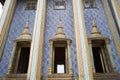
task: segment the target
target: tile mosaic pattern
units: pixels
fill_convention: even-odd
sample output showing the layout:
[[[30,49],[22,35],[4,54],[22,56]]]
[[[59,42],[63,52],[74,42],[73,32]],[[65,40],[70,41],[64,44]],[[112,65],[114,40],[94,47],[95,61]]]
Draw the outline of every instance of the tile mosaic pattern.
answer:
[[[45,35],[44,46],[44,51],[43,60],[42,73],[44,76],[47,75],[48,71],[48,67],[49,61],[48,55],[50,54],[49,51],[50,46],[49,45],[49,40],[54,37],[54,36],[57,31],[58,25],[61,17],[63,28],[64,33],[65,31],[66,36],[72,40],[71,48],[72,54],[72,63],[74,75],[77,75],[78,71],[77,69],[76,54],[76,50],[75,39],[74,30],[73,21],[72,6],[72,0],[66,0],[66,9],[64,10],[54,10],[53,5],[53,0],[48,0],[47,7],[46,22],[46,27],[44,37]]]
[[[10,58],[13,46],[13,40],[14,40],[20,35],[24,28],[25,23],[27,20],[29,15],[29,30],[32,35],[33,31],[33,27],[34,25],[35,13],[36,13],[35,10],[24,10],[25,0],[19,0],[18,3],[14,16],[11,24],[10,30],[7,41],[5,47],[3,55],[2,60],[0,63],[0,76],[4,76],[6,74]]]
[[[65,33],[68,38],[72,39],[71,49],[72,53],[72,62],[74,75],[77,75],[78,71],[77,69],[76,50],[75,40],[74,31],[73,21],[72,6],[72,0],[66,0],[66,10],[54,10],[53,5],[53,0],[48,0],[47,6],[46,23],[45,35],[44,46],[43,64],[42,69],[42,73],[43,75],[47,75],[48,69],[48,64],[49,60],[48,55],[50,54],[49,51],[49,39],[53,38],[55,33],[57,32],[58,22],[59,24],[59,19],[61,18],[63,26],[63,29]],[[23,30],[26,20],[29,14],[30,18],[29,19],[29,29],[32,35],[33,31],[33,30],[35,15],[35,10],[24,10],[25,1],[23,0],[19,0],[18,3],[13,19],[8,37],[5,48],[3,55],[2,60],[0,63],[0,76],[4,76],[6,74],[9,61],[13,46],[13,40],[17,38],[20,35]],[[98,27],[99,31],[101,31],[102,35],[106,36],[104,37],[109,37],[111,41],[110,43],[113,55],[117,68],[118,72],[120,72],[120,64],[118,60],[118,57],[112,37],[111,32],[109,28],[109,25],[107,21],[106,17],[101,0],[96,0],[97,2],[97,8],[91,9],[83,9],[84,11],[84,15],[86,27],[87,34],[89,37],[92,27],[92,16],[93,16]]]
[[[120,73],[120,64],[119,59],[117,54],[115,45],[113,41],[113,39],[109,26],[106,16],[104,10],[102,3],[102,1],[100,0],[96,0],[97,7],[96,8],[86,9],[83,8],[85,21],[86,27],[87,36],[90,36],[90,34],[92,27],[92,19],[93,17],[95,21],[98,28],[102,35],[104,35],[104,36],[109,38],[110,40],[110,44],[112,51],[113,58],[114,58],[118,73],[119,71]]]

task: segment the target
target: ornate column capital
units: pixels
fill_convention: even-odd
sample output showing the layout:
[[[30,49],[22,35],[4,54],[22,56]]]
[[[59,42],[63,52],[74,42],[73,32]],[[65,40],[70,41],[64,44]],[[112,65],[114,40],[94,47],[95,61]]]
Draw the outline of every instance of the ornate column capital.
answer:
[[[105,39],[105,43],[108,44],[110,44],[110,40],[109,39]]]
[[[51,41],[49,43],[51,47],[53,45],[53,41]]]
[[[71,45],[71,40],[67,40],[67,45]]]
[[[92,44],[92,40],[90,39],[88,39],[88,44]]]

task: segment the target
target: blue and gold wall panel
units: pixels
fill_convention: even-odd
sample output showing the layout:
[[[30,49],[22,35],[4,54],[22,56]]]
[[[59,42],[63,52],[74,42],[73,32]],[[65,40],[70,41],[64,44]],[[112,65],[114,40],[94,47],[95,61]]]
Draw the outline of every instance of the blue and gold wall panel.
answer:
[[[45,37],[44,42],[44,48],[43,63],[42,69],[42,73],[45,77],[47,75],[48,71],[49,57],[48,57],[50,53],[48,52],[50,52],[49,49],[50,48],[49,44],[49,40],[53,38],[57,31],[58,26],[60,19],[62,20],[63,30],[67,37],[71,39],[72,41],[71,47],[72,55],[72,63],[74,75],[77,75],[78,72],[77,69],[78,71],[77,67],[76,52],[75,37],[74,27],[73,24],[74,26],[73,19],[72,4],[72,0],[66,0],[66,9],[64,10],[54,10],[53,3],[54,0],[48,0],[47,5],[46,20],[46,24],[44,36]]]
[[[25,0],[18,0],[18,3],[14,14],[13,19],[11,24],[9,33],[6,43],[3,55],[2,60],[0,63],[0,76],[4,76],[7,72],[7,70],[11,54],[13,47],[13,42],[18,36],[19,38],[19,36],[22,32],[24,28],[25,24],[26,20],[27,21],[29,15],[29,30],[32,35],[33,31],[35,16],[36,12],[35,11],[37,10],[26,10],[24,9],[25,5]]]
[[[90,33],[92,29],[92,19],[94,18],[95,21],[98,28],[102,35],[109,38],[110,40],[110,45],[112,52],[113,57],[117,68],[117,71],[120,72],[120,64],[117,51],[116,50],[115,44],[114,44],[112,35],[110,29],[109,23],[108,23],[106,15],[103,7],[102,2],[101,0],[95,0],[96,2],[96,8],[91,8],[85,9],[83,5],[83,7],[85,22],[87,35],[89,38],[90,34]]]

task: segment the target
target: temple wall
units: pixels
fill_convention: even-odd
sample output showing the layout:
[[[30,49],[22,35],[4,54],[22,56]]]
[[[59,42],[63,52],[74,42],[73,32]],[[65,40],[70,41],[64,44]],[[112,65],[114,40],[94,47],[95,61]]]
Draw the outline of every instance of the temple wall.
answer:
[[[13,46],[13,42],[22,32],[24,28],[25,24],[25,23],[28,19],[28,15],[29,17],[29,30],[31,34],[33,33],[34,21],[36,12],[35,11],[37,10],[26,10],[24,9],[25,5],[25,0],[18,0],[18,3],[14,14],[13,19],[11,24],[10,29],[6,43],[4,50],[4,51],[1,62],[0,63],[0,76],[4,76],[7,72],[8,65],[9,63],[12,50]]]
[[[42,68],[43,66],[42,70],[43,68],[42,73],[43,75],[47,75],[48,71],[48,64],[49,60],[48,56],[50,53],[49,54],[50,50],[49,52],[50,45],[49,44],[49,40],[52,39],[57,31],[57,30],[59,23],[59,22],[61,18],[63,29],[63,30],[66,36],[72,40],[71,48],[72,54],[72,61],[73,71],[74,75],[77,75],[78,71],[77,67],[76,52],[75,37],[73,18],[72,4],[72,0],[66,0],[66,9],[64,10],[54,10],[53,4],[53,0],[48,0],[47,5],[46,20],[46,24],[44,38],[45,36],[44,43],[44,51],[43,60],[43,64]]]
[[[110,44],[112,52],[113,57],[116,65],[117,71],[120,72],[120,65],[117,51],[116,50],[115,43],[114,45],[113,37],[111,32],[109,23],[108,23],[106,15],[103,7],[102,0],[96,0],[96,6],[97,4],[96,8],[93,8],[85,9],[83,5],[84,16],[86,28],[87,35],[89,38],[90,34],[90,33],[92,29],[92,19],[94,18],[95,21],[98,28],[102,35],[109,38],[110,40]],[[117,35],[117,32],[116,33]]]

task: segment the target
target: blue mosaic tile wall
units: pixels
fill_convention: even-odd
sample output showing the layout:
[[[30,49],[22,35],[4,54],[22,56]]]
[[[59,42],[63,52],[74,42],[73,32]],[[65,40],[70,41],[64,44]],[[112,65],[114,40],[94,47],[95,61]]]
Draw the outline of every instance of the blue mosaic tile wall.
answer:
[[[4,76],[6,74],[10,58],[13,46],[13,40],[14,40],[20,35],[24,28],[25,23],[27,20],[29,14],[29,30],[31,34],[33,33],[33,29],[35,16],[36,13],[35,10],[24,10],[25,2],[25,0],[18,0],[18,4],[11,24],[10,30],[7,41],[5,47],[3,55],[2,60],[0,63],[0,76]]]
[[[53,0],[48,0],[47,7],[46,22],[46,27],[45,32],[44,36],[45,34],[44,47],[44,51],[43,60],[42,73],[44,76],[47,75],[48,71],[48,67],[49,61],[48,55],[50,54],[49,51],[50,46],[49,45],[49,40],[54,37],[54,36],[57,31],[58,25],[60,20],[60,16],[61,17],[63,28],[64,33],[65,31],[66,36],[72,40],[71,48],[72,54],[72,63],[74,75],[77,75],[78,71],[77,69],[76,54],[76,50],[75,39],[74,30],[73,21],[72,6],[72,0],[66,0],[66,9],[64,10],[54,10],[53,5]]]
[[[96,0],[97,7],[96,8],[86,9],[83,7],[85,21],[86,27],[87,36],[90,36],[90,34],[92,27],[92,19],[93,17],[95,21],[98,28],[102,35],[104,35],[104,36],[109,38],[110,40],[110,44],[112,52],[113,57],[117,68],[117,71],[120,72],[120,64],[118,56],[115,45],[113,41],[113,39],[109,26],[109,24],[106,17],[102,3],[102,1],[100,0]]]

